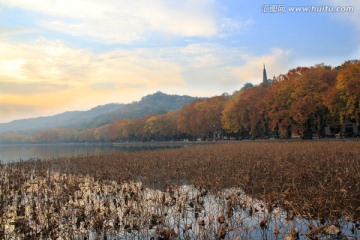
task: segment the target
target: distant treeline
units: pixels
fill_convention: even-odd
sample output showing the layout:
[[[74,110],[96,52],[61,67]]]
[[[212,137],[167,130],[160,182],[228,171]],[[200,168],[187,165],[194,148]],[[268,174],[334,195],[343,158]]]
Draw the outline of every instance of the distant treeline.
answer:
[[[290,70],[287,74],[276,77],[271,83],[252,87],[251,84],[245,84],[246,87],[230,96],[223,95],[197,101],[187,105],[178,112],[171,111],[165,114],[153,115],[135,119],[126,119],[114,122],[95,128],[79,131],[67,128],[41,131],[31,135],[24,135],[17,133],[8,133],[0,135],[0,142],[11,143],[32,142],[36,143],[53,142],[91,142],[114,141],[155,141],[207,139],[236,138],[266,138],[273,137],[288,138],[295,135],[305,138],[311,137],[314,133],[321,137],[329,137],[336,133],[344,134],[341,129],[344,124],[349,123],[353,124],[355,128],[360,126],[360,60],[352,60],[334,68],[322,64],[311,67],[300,67]]]

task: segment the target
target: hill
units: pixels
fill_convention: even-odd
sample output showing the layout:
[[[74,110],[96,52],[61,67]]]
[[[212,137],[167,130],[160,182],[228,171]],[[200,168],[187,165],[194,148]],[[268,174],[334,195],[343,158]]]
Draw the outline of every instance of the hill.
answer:
[[[159,92],[142,97],[141,100],[128,104],[117,104],[113,103],[95,107],[87,111],[72,111],[66,112],[52,116],[18,120],[7,123],[0,124],[0,133],[9,132],[14,132],[33,133],[37,131],[58,128],[73,128],[79,130],[95,127],[98,127],[111,122],[127,118],[137,118],[153,114],[165,113],[171,110],[175,111],[180,110],[183,106],[193,102],[199,98],[194,97],[174,95],[170,95]]]

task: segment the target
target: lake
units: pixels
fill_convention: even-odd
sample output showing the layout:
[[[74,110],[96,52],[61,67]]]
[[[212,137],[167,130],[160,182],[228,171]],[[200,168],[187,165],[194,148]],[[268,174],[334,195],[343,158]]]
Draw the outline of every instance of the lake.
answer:
[[[120,152],[140,151],[149,150],[161,149],[176,148],[183,147],[183,145],[161,145],[133,144],[126,145],[98,144],[0,144],[0,159],[2,163],[17,162],[15,161],[34,159],[42,159],[40,160],[62,157],[67,157],[83,155],[101,155],[112,154]]]

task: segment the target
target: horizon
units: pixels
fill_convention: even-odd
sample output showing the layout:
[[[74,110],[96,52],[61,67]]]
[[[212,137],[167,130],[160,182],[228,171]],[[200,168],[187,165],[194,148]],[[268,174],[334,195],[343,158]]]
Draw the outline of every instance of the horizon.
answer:
[[[307,67],[322,63],[335,67],[348,60],[358,59],[360,55],[360,2],[356,0],[343,2],[336,0],[308,0],[287,2],[280,4],[267,0],[257,2],[228,0],[187,0],[180,2],[154,0],[122,1],[70,0],[56,1],[36,0],[30,2],[23,0],[0,0],[0,98],[0,123],[7,123],[15,120],[49,116],[68,111],[80,111],[111,103],[129,103],[140,100],[144,96],[160,91],[169,94],[209,97],[233,92],[249,82],[255,85],[262,81],[262,65],[266,65],[268,79],[279,75],[299,66]]]

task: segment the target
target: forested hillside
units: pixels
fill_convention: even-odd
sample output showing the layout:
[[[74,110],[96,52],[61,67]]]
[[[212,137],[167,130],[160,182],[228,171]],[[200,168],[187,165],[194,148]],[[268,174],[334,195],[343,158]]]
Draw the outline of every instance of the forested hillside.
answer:
[[[168,95],[161,92],[157,92],[155,93],[144,97],[140,100],[129,104],[114,104],[114,103],[96,107],[86,111],[71,111],[48,117],[42,117],[30,119],[17,120],[9,123],[0,124],[0,133],[13,132],[29,134],[44,130],[63,128],[69,128],[77,130],[81,130],[98,127],[118,120],[127,118],[129,119],[143,117],[150,114],[158,114],[165,113],[171,110],[178,111],[184,106],[198,99],[196,97],[172,95]]]
[[[14,132],[33,133],[42,130],[58,128],[69,128],[80,129],[85,127],[97,118],[97,117],[120,111],[125,105],[123,104],[107,104],[102,106],[98,106],[87,111],[72,111],[66,112],[52,116],[46,117],[42,117],[27,119],[16,120],[8,123],[4,123],[0,124],[0,133],[9,132]]]
[[[286,74],[280,75],[270,84],[265,83],[258,86],[249,86],[238,91],[232,96],[221,95],[206,99],[198,99],[187,97],[169,96],[159,92],[142,98],[140,102],[122,106],[116,111],[98,116],[91,121],[86,129],[65,128],[40,131],[30,135],[25,135],[10,133],[0,135],[0,142],[93,142],[116,141],[154,141],[194,139],[251,138],[264,138],[275,137],[288,138],[295,136],[310,138],[315,134],[320,137],[332,137],[338,133],[350,136],[358,136],[360,125],[360,61],[356,60],[347,62],[335,68],[322,64],[310,67],[300,67],[289,70]]]

